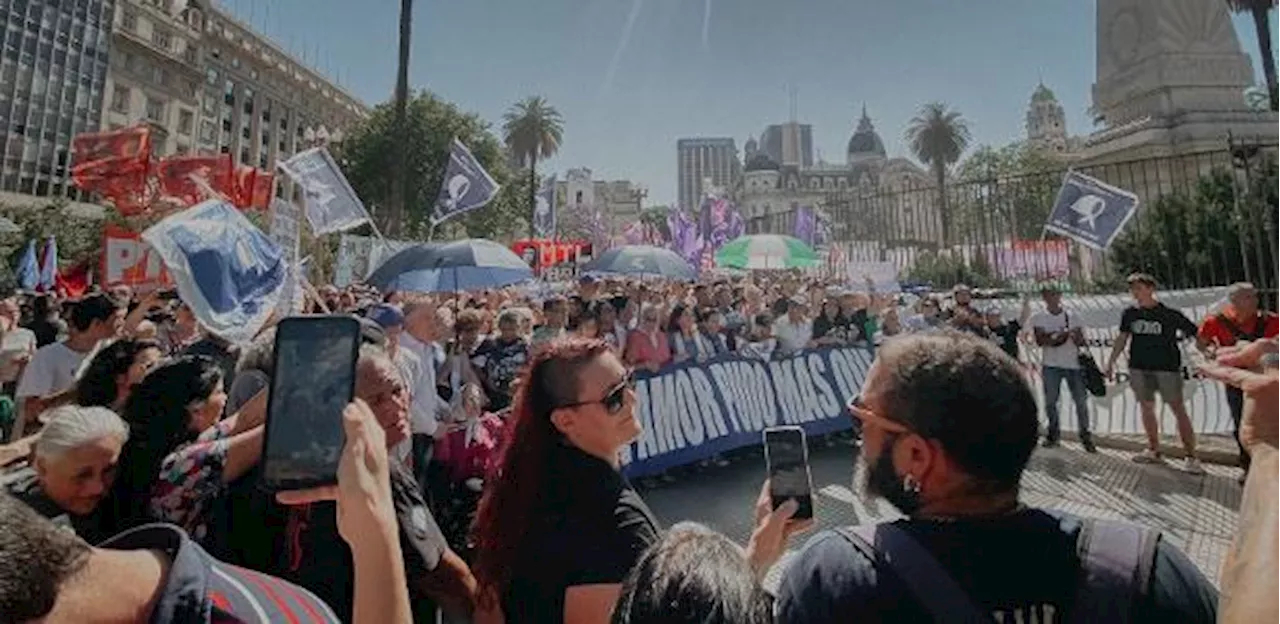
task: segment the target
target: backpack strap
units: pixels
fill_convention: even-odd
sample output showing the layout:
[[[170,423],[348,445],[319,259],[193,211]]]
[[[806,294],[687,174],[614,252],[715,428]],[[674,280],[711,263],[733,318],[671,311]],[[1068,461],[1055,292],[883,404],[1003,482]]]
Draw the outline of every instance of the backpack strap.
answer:
[[[905,585],[917,604],[929,613],[933,622],[948,624],[991,624],[994,620],[977,606],[965,591],[941,565],[928,550],[902,529],[892,524],[877,524],[836,528],[837,533],[847,540],[880,570],[889,570]]]
[[[1080,577],[1068,622],[1072,624],[1087,624],[1134,621],[1135,607],[1147,593],[1160,533],[1135,524],[1097,519],[1084,519],[1076,541],[1081,563]]]

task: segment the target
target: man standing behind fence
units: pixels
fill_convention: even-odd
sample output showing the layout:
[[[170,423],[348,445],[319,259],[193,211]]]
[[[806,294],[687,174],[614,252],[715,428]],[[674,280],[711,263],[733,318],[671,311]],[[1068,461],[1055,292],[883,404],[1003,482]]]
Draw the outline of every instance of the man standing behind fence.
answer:
[[[1088,453],[1097,453],[1096,448],[1091,438],[1087,391],[1079,361],[1079,349],[1084,343],[1083,331],[1079,325],[1073,324],[1070,315],[1061,305],[1061,294],[1055,287],[1047,286],[1040,291],[1045,304],[1045,310],[1034,315],[1030,321],[1034,331],[1035,341],[1042,349],[1041,373],[1042,377],[1044,406],[1048,424],[1043,446],[1048,448],[1058,446],[1060,434],[1059,401],[1061,385],[1065,381],[1075,407],[1080,440],[1083,447]]]
[[[1201,323],[1197,336],[1200,348],[1204,349],[1233,346],[1240,342],[1251,342],[1266,338],[1275,338],[1280,328],[1276,313],[1259,310],[1259,299],[1257,289],[1249,282],[1232,284],[1228,292],[1229,306],[1221,312],[1209,316]],[[1248,453],[1239,438],[1243,401],[1243,395],[1240,389],[1228,385],[1224,388],[1233,424],[1233,433],[1239,447],[1239,465],[1247,474],[1250,460]],[[1241,482],[1246,477],[1242,473]]]
[[[1175,415],[1179,435],[1186,455],[1182,470],[1192,474],[1203,474],[1204,470],[1197,459],[1195,432],[1185,405],[1181,352],[1178,342],[1196,336],[1198,329],[1181,311],[1166,306],[1155,298],[1156,280],[1148,274],[1136,273],[1127,277],[1130,291],[1137,304],[1126,309],[1122,314],[1118,335],[1103,374],[1109,379],[1113,378],[1115,362],[1128,346],[1130,384],[1141,408],[1142,424],[1148,439],[1148,448],[1132,458],[1137,463],[1159,463],[1163,461],[1160,452],[1159,420],[1154,406],[1157,392]]]

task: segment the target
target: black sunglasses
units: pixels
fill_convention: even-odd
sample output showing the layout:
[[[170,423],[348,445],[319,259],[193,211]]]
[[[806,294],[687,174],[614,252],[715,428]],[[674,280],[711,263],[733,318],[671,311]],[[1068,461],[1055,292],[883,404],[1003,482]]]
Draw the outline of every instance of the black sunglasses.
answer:
[[[625,402],[626,392],[635,388],[636,382],[633,371],[629,370],[621,381],[610,389],[601,399],[567,404],[559,406],[563,408],[570,408],[598,404],[603,405],[609,414],[617,414],[622,408]]]

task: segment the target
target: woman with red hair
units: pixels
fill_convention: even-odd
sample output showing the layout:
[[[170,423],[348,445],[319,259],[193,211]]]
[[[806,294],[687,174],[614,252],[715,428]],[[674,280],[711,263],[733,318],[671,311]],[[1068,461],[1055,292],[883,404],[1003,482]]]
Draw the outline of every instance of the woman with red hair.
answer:
[[[474,529],[475,557],[473,569],[482,593],[480,612],[502,610],[507,622],[607,622],[627,573],[643,551],[658,540],[659,524],[645,504],[620,473],[619,452],[642,432],[634,412],[636,399],[631,374],[603,340],[577,338],[547,343],[521,377],[496,474],[487,481]]]

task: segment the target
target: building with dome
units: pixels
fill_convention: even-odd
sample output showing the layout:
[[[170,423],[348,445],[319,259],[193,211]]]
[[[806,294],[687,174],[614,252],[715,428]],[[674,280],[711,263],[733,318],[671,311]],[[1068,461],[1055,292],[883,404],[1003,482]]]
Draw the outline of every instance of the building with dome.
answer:
[[[835,239],[846,239],[856,235],[858,228],[853,228],[854,215],[836,207],[833,198],[900,193],[903,197],[926,198],[928,193],[902,193],[907,189],[926,188],[933,185],[928,172],[908,159],[888,156],[883,141],[864,107],[854,130],[848,141],[844,163],[829,163],[820,158],[811,166],[795,163],[780,163],[759,147],[753,138],[746,143],[744,172],[736,194],[739,206],[751,232],[792,233],[795,209],[801,206],[813,206],[830,225]],[[903,200],[882,216],[884,231],[875,233],[880,240],[928,238],[923,224],[933,218],[924,202]],[[784,144],[803,145],[798,136],[783,140]],[[793,132],[804,126],[792,123],[781,126]]]

